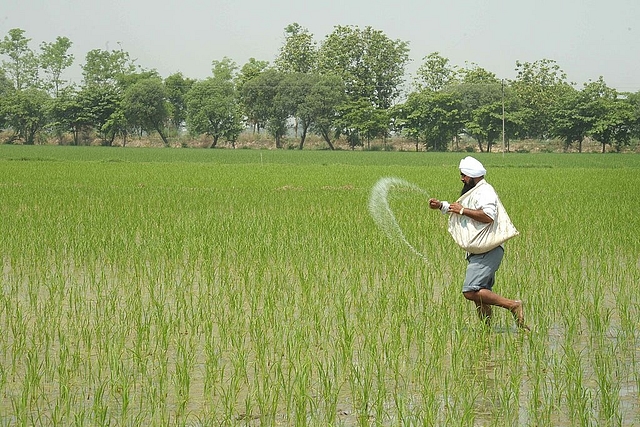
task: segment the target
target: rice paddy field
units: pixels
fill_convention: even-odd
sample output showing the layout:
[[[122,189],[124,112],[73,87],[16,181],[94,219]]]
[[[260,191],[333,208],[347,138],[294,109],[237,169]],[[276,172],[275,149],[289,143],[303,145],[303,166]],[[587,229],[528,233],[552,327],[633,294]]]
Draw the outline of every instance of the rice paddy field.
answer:
[[[446,229],[446,217],[428,208],[425,192],[391,191],[388,202],[408,242],[426,257],[419,257],[402,242],[389,240],[369,215],[368,202],[373,185],[382,177],[398,177],[441,199],[454,201],[462,188],[457,166],[464,153],[426,153],[102,148],[98,147],[0,146],[0,426],[640,426],[640,155],[477,154],[520,234],[505,244],[506,252],[494,290],[508,298],[522,299],[531,333],[518,331],[509,312],[496,308],[492,327],[484,327],[460,291],[466,265],[464,252],[454,244]]]

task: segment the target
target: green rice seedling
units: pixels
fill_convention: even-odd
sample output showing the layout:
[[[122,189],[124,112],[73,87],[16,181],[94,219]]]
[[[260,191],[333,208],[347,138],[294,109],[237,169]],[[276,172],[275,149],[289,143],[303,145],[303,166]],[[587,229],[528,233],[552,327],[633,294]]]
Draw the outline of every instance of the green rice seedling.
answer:
[[[193,347],[193,342],[187,337],[179,337],[177,344],[175,365],[174,380],[178,402],[177,403],[176,418],[179,420],[183,418],[189,401],[191,384],[191,373],[195,359],[195,355]]]

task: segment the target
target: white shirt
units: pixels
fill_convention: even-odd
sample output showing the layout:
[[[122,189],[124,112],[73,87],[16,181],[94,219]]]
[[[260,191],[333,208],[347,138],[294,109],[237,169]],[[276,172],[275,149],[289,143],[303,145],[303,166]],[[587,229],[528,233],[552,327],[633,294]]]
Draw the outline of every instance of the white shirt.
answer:
[[[482,209],[485,214],[493,220],[496,220],[498,196],[494,188],[487,182],[483,179],[475,185],[484,184],[478,188],[469,197],[465,199],[462,205],[465,208],[474,209]],[[442,203],[441,212],[444,214],[448,213],[450,205],[449,202],[443,201]]]

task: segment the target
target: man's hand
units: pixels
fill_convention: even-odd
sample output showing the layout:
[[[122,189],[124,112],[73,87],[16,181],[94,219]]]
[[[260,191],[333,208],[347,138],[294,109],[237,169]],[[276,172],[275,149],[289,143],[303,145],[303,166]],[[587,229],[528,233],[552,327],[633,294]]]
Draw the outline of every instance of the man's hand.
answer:
[[[433,198],[430,198],[429,201],[429,207],[432,209],[439,209],[442,207],[442,203],[437,199]]]
[[[463,209],[463,207],[460,203],[456,202],[453,203],[452,202],[448,211],[456,214],[460,214],[461,209]]]

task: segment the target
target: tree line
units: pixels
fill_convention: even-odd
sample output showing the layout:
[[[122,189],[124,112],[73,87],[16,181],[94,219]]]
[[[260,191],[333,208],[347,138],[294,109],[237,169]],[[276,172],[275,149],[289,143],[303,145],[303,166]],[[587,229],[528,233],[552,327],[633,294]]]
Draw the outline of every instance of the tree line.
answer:
[[[98,137],[103,145],[113,145],[117,139],[123,146],[131,136],[157,133],[167,147],[175,136],[185,132],[194,137],[207,136],[211,148],[224,141],[233,145],[244,130],[267,131],[280,149],[292,126],[301,150],[309,133],[318,134],[331,150],[341,137],[352,147],[368,146],[372,140],[399,134],[414,141],[416,150],[444,151],[452,148],[461,133],[474,139],[480,151],[489,151],[497,141],[560,138],[567,149],[573,146],[581,151],[586,137],[619,151],[640,136],[640,93],[622,93],[607,86],[602,76],[577,88],[554,60],[544,59],[533,62],[517,62],[515,79],[499,79],[495,74],[473,63],[458,68],[436,51],[426,56],[414,75],[407,78],[409,43],[391,38],[372,27],[338,26],[318,44],[307,29],[294,22],[284,29],[284,41],[273,63],[252,58],[241,67],[228,57],[212,61],[211,76],[198,80],[176,73],[164,78],[155,70],[142,68],[123,48],[111,50],[94,49],[85,54],[80,85],[63,79],[64,71],[74,64],[74,56],[69,53],[72,43],[67,37],[57,37],[54,42],[42,42],[36,52],[22,29],[11,29],[0,42],[0,126],[5,143],[31,144],[69,137],[73,145],[86,143],[87,138]]]

